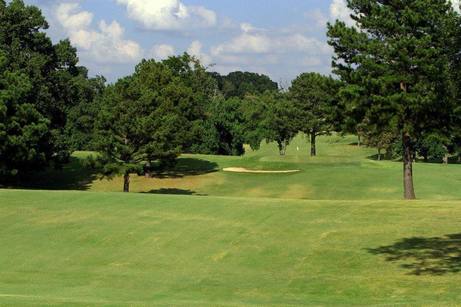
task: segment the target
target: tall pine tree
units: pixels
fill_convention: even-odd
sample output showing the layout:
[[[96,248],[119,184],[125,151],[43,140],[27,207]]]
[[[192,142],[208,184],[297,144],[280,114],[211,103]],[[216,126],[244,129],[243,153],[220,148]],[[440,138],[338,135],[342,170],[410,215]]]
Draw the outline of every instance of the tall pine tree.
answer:
[[[347,5],[352,12],[351,16],[357,25],[350,27],[340,21],[328,26],[329,44],[334,48],[333,69],[347,85],[343,91],[349,94],[353,108],[361,112],[354,112],[367,119],[371,125],[378,125],[401,135],[403,142],[404,198],[409,199],[416,199],[413,182],[413,161],[415,157],[414,145],[423,134],[443,132],[448,134],[452,127],[453,111],[456,104],[451,75],[452,64],[457,53],[455,32],[459,24],[458,17],[448,0],[347,0]]]

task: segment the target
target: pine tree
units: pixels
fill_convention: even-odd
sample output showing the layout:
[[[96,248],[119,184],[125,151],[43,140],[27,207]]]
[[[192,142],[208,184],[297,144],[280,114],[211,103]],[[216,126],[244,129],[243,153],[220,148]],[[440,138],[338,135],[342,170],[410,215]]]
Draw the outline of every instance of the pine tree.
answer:
[[[452,127],[453,110],[455,101],[451,75],[453,61],[456,54],[456,30],[459,24],[458,17],[448,0],[397,0],[393,1],[373,0],[348,0],[347,3],[352,12],[352,17],[356,25],[350,28],[340,21],[328,26],[329,43],[334,49],[333,65],[335,72],[347,84],[343,92],[349,93],[351,107],[361,111],[355,113],[368,119],[370,124],[397,130],[403,139],[404,198],[415,199],[413,181],[413,160],[415,156],[414,145],[423,134],[442,131],[449,132]]]

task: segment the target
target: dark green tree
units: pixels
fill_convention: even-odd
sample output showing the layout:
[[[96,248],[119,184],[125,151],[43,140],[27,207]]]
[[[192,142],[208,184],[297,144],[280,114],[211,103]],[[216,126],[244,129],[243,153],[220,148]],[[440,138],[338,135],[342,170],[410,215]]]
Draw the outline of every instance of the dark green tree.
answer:
[[[334,70],[346,84],[349,91],[356,94],[353,102],[373,124],[383,126],[394,125],[402,136],[404,176],[404,198],[415,199],[412,162],[415,157],[414,143],[424,134],[443,130],[450,131],[454,99],[451,74],[453,59],[458,51],[455,43],[456,31],[459,24],[458,17],[447,0],[406,0],[392,1],[348,0],[347,3],[352,12],[352,17],[356,23],[356,27],[349,27],[340,21],[328,26],[329,43],[334,48],[335,54],[333,61]]]
[[[88,150],[90,151],[95,149],[95,141],[94,137],[95,127],[95,121],[101,106],[101,99],[105,89],[105,85],[106,81],[104,77],[100,76],[90,79],[86,78],[86,74],[82,74],[70,80],[70,92],[76,104],[69,109],[67,114],[66,133],[71,151],[80,150]]]
[[[243,131],[245,143],[249,145],[253,150],[258,150],[262,142],[266,139],[267,135],[266,119],[268,114],[268,105],[262,97],[267,96],[272,92],[267,92],[267,94],[261,95],[248,95],[242,100],[242,104],[239,110],[243,117]]]
[[[296,117],[298,115],[298,111],[295,107],[293,100],[289,99],[287,93],[269,93],[269,92],[261,97],[263,103],[267,106],[266,111],[265,118],[263,122],[263,126],[266,132],[266,142],[275,142],[277,143],[280,155],[285,156],[287,147],[295,136],[299,133]]]
[[[227,99],[218,96],[213,99],[212,104],[209,109],[209,117],[208,121],[210,130],[210,136],[214,137],[216,141],[213,141],[215,147],[211,149],[215,154],[222,155],[241,155],[244,153],[244,149],[243,145],[245,140],[244,133],[244,117],[241,111],[242,105],[242,100],[236,97]]]
[[[121,79],[114,85],[108,87],[104,95],[100,112],[96,124],[98,147],[101,155],[97,161],[102,172],[105,176],[124,175],[124,191],[128,193],[130,186],[130,174],[144,174],[149,173],[157,167],[170,166],[181,152],[184,141],[184,136],[187,136],[191,121],[190,114],[195,106],[193,89],[165,62],[148,61],[144,60],[136,67],[136,71],[132,76]]]
[[[311,156],[316,156],[316,137],[323,135],[328,134],[338,125],[339,113],[338,92],[340,88],[340,83],[332,78],[321,75],[317,73],[304,73],[297,77],[293,82],[289,90],[289,94],[298,112],[297,118],[299,130],[310,136],[311,150]]]
[[[8,2],[0,1],[0,54],[1,59],[0,76],[0,90],[2,94],[0,98],[3,119],[2,124],[2,141],[0,155],[0,172],[6,175],[2,179],[15,175],[21,176],[28,172],[37,170],[45,167],[52,163],[57,166],[66,161],[69,155],[69,146],[65,131],[68,110],[75,104],[68,92],[70,80],[81,74],[82,68],[77,66],[78,60],[75,50],[66,39],[54,45],[44,31],[48,28],[48,24],[37,7],[25,5],[22,0],[14,0]]]
[[[253,94],[253,95],[262,94],[267,91],[278,91],[278,84],[270,79],[268,76],[261,74],[246,72],[236,71],[238,72],[232,72],[225,76],[223,76],[218,73],[210,73],[217,82],[218,88],[225,98],[236,97],[243,99],[246,95]]]

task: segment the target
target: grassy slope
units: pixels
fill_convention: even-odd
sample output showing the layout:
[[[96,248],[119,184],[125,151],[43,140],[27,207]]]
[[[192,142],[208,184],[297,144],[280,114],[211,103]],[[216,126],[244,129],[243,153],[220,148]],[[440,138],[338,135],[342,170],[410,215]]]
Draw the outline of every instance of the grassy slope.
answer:
[[[226,157],[191,155],[184,155],[180,161],[179,169],[174,175],[180,175],[176,178],[172,177],[148,179],[141,177],[133,177],[131,187],[133,192],[148,192],[160,194],[192,194],[217,196],[264,197],[291,199],[327,199],[349,200],[390,199],[399,200],[402,196],[401,163],[388,161],[379,162],[366,158],[376,154],[376,150],[349,145],[355,141],[354,137],[341,138],[337,136],[319,138],[319,157],[312,158],[307,155],[309,145],[303,137],[296,138],[288,150],[287,156],[280,158],[274,144],[265,145],[257,152],[249,151],[244,157]],[[415,167],[415,180],[417,196],[421,199],[444,200],[449,199],[454,200],[461,199],[461,190],[459,186],[461,178],[461,165],[450,165],[417,163]],[[74,163],[68,166],[64,171],[39,176],[33,180],[36,187],[63,189],[87,189],[91,191],[118,192],[123,186],[121,177],[110,180],[98,180],[89,173],[82,171],[78,158],[84,157],[87,153],[78,153],[74,159]],[[296,174],[239,174],[209,171],[231,166],[259,169],[299,169],[303,172]],[[190,172],[191,168],[197,172]]]
[[[457,202],[420,201],[407,203],[396,201],[317,201],[200,197],[107,193],[59,192],[0,190],[0,304],[61,304],[108,305],[133,303],[196,305],[270,305],[323,304],[364,305],[377,304],[438,305],[459,303],[461,299],[460,285],[461,251],[461,204]],[[386,261],[386,254],[372,253],[367,250],[393,244],[405,238],[422,237],[393,247],[390,253],[401,253],[412,257],[401,261]],[[450,240],[442,236],[456,234]],[[423,270],[422,274],[414,275],[417,270]]]

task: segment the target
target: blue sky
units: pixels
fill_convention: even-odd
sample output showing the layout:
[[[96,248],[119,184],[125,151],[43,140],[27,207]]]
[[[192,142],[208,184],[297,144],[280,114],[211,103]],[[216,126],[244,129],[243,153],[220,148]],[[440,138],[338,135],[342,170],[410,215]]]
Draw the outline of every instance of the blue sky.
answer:
[[[79,51],[80,62],[89,68],[91,75],[101,74],[113,81],[132,72],[136,63],[143,58],[153,58],[160,59],[187,51],[199,58],[212,70],[224,73],[236,70],[242,70],[268,74],[274,81],[287,83],[303,72],[314,71],[330,74],[331,50],[326,43],[326,22],[338,18],[348,21],[348,13],[343,0],[64,0],[26,0],[27,3],[39,6],[50,23],[49,35],[55,40],[69,37]]]

